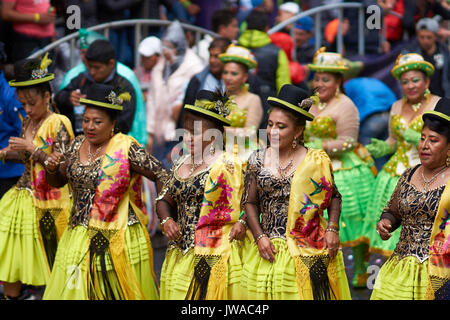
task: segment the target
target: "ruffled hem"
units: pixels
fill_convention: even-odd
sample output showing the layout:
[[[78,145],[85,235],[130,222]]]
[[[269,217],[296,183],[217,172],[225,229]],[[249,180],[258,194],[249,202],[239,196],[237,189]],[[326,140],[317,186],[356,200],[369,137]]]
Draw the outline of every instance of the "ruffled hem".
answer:
[[[13,187],[1,198],[0,203],[0,281],[11,282],[20,281],[25,284],[40,286],[47,284],[50,274],[50,270],[47,262],[46,255],[39,238],[39,230],[36,219],[36,212],[30,191],[25,189],[18,189]]]
[[[87,287],[89,247],[89,241],[88,230],[82,226],[78,226],[73,229],[69,228],[65,231],[60,241],[52,273],[43,297],[44,300],[84,300],[88,299]],[[145,229],[139,224],[135,224],[127,227],[125,234],[125,247],[126,253],[136,280],[146,300],[159,300],[158,293],[156,286],[155,281],[152,275],[152,263],[149,259],[149,253],[145,235]],[[109,281],[112,285],[112,291],[117,293],[120,285],[114,275],[112,264],[110,259],[106,256],[106,268]]]
[[[421,264],[417,258],[410,256],[401,259],[397,256],[391,256],[382,266],[377,276],[372,294],[370,300],[424,300],[428,282],[428,262],[426,261]]]
[[[341,242],[347,246],[353,246],[361,243],[361,236],[367,208],[372,192],[375,179],[369,167],[365,165],[360,165],[348,170],[339,170],[334,172],[334,179],[337,187],[342,197],[342,206],[340,220],[340,234]]]
[[[381,170],[376,178],[372,196],[367,207],[367,212],[364,225],[361,233],[365,239],[365,243],[369,244],[369,252],[381,254],[385,256],[390,256],[393,252],[399,239],[401,227],[394,231],[390,239],[385,241],[381,239],[376,231],[376,227],[381,215],[391,196],[399,180],[399,176],[392,176],[384,170]]]

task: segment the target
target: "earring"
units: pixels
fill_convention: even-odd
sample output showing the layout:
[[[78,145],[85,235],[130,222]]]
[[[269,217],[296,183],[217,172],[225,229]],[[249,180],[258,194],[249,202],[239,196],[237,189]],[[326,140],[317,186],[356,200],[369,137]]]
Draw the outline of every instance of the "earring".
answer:
[[[429,99],[428,98],[430,95],[430,90],[428,88],[424,91],[424,95],[425,99]]]
[[[294,138],[292,142],[292,148],[295,149],[297,148],[297,143],[298,145],[297,140],[297,138]]]
[[[338,98],[339,98],[340,94],[340,88],[338,87],[335,93],[335,97]]]
[[[209,152],[212,157],[215,153],[215,148],[214,144],[211,144],[210,147]]]
[[[112,128],[111,133],[111,137],[115,136],[114,135],[114,128]]]
[[[450,155],[447,155],[446,162],[446,166],[449,167],[450,167]]]

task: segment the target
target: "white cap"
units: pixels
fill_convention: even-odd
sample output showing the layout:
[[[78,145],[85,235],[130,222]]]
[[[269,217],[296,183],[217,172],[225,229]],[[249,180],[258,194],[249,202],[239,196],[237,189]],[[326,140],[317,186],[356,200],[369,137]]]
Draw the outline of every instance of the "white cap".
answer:
[[[158,38],[154,36],[150,36],[141,41],[138,48],[138,52],[142,55],[146,57],[149,57],[155,54],[161,54],[161,40]]]
[[[295,15],[299,13],[300,12],[300,8],[299,8],[298,4],[297,4],[293,2],[286,2],[279,6],[279,10],[281,10],[289,12]]]

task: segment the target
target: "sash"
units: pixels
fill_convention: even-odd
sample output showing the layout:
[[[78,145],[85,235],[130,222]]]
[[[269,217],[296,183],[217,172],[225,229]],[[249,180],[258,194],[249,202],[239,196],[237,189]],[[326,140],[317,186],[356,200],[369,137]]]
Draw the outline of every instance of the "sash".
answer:
[[[32,194],[33,202],[36,209],[36,217],[40,232],[40,242],[45,251],[50,270],[52,269],[58,242],[67,226],[71,207],[70,192],[67,184],[61,188],[55,188],[49,185],[45,178],[45,169],[41,164],[30,159]],[[56,114],[51,114],[42,124],[38,130],[32,143],[49,156],[54,150],[55,139],[62,123],[65,127],[71,139],[73,139],[74,135],[70,121],[64,116]]]
[[[450,182],[448,182],[441,196],[437,212],[432,229],[430,240],[430,249],[428,263],[428,282],[425,299],[438,300],[450,300],[450,218],[449,214],[450,210]]]
[[[135,299],[145,299],[127,256],[125,245],[125,233],[127,226],[130,206],[135,213],[144,229],[148,219],[141,196],[142,176],[135,174],[131,174],[128,156],[130,147],[133,142],[139,144],[136,140],[129,136],[120,133],[112,137],[106,149],[105,154],[102,160],[98,183],[90,216],[88,231],[90,242],[88,285],[89,289],[88,293],[89,299],[112,299],[117,298],[130,300]],[[153,252],[148,233],[144,231],[146,238],[149,252],[149,257],[153,278],[156,279],[153,268]],[[111,262],[115,279],[119,284],[118,288],[111,284],[111,275],[107,274],[106,264],[107,260]],[[96,263],[96,258],[98,258],[100,263]]]
[[[214,162],[210,170],[204,189],[204,198],[195,232],[194,263],[194,277],[187,295],[187,299],[225,299],[226,287],[227,263],[230,256],[231,246],[229,235],[232,228],[239,218],[240,214],[240,204],[243,191],[245,163],[235,155],[224,152],[222,156]]]
[[[322,150],[316,150],[310,149],[303,161],[297,168],[292,180],[289,203],[286,233],[286,238],[289,251],[295,263],[297,285],[301,300],[339,299],[339,291],[336,269],[336,261],[339,256],[330,260],[328,253],[328,249],[324,249],[325,243],[325,231],[328,225],[327,221],[323,216],[323,212],[329,205],[332,195],[333,178],[330,157]]]

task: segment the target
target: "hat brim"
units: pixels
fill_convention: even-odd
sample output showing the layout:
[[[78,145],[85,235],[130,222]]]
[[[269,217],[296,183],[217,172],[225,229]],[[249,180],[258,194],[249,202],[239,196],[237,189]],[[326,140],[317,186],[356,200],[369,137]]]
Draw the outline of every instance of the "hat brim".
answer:
[[[192,105],[187,104],[183,107],[187,110],[193,111],[199,113],[203,115],[215,119],[213,120],[217,120],[221,123],[226,126],[229,126],[231,123],[231,121],[222,116],[219,115],[211,111],[207,110],[203,108]]]
[[[121,111],[123,110],[123,106],[110,104],[102,102],[84,98],[80,98],[80,102],[88,105],[92,105],[104,108],[116,110]]]
[[[450,116],[449,116],[445,114],[434,110],[429,110],[431,111],[425,111],[422,116],[422,120],[423,119],[427,118],[436,119],[440,121],[445,121],[449,123],[450,123]]]
[[[312,71],[319,72],[324,72],[339,73],[343,73],[349,70],[349,67],[341,66],[324,66],[312,64],[308,64],[308,68]]]
[[[275,97],[267,97],[267,102],[271,105],[275,107],[279,107],[285,109],[298,113],[309,121],[313,121],[314,120],[314,116],[312,114],[305,110],[301,108],[283,100],[279,99]]]
[[[423,62],[416,62],[406,63],[401,65],[395,66],[392,70],[392,75],[398,80],[400,79],[401,75],[405,72],[415,70],[423,71],[428,77],[432,76],[434,72],[434,66],[430,63],[426,61],[421,61]]]
[[[9,81],[9,85],[12,87],[21,87],[30,86],[46,82],[53,80],[55,77],[56,76],[52,73],[42,78],[37,79],[33,79],[24,81],[19,81],[13,80]]]
[[[244,57],[238,56],[225,54],[221,54],[219,55],[219,59],[222,63],[233,62],[240,63],[245,65],[250,69],[252,69],[256,67],[257,66],[257,62],[255,60],[243,58]]]

